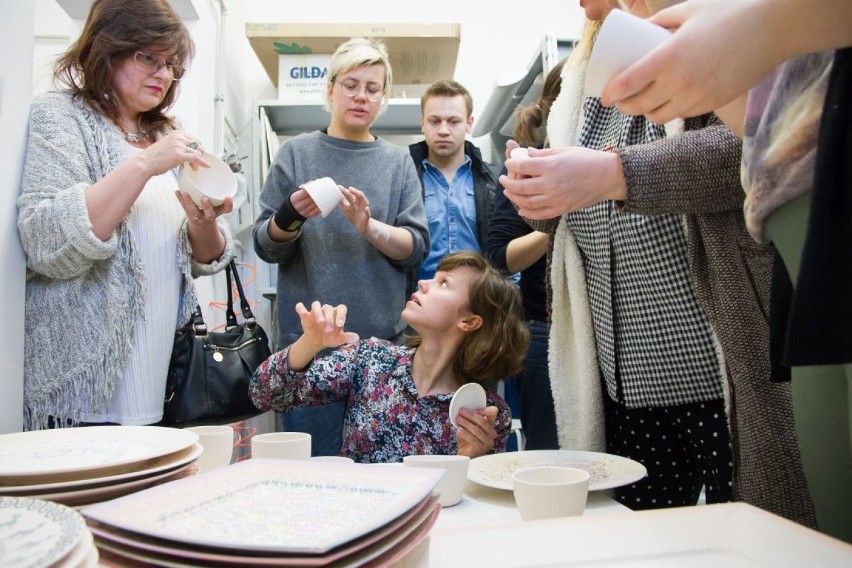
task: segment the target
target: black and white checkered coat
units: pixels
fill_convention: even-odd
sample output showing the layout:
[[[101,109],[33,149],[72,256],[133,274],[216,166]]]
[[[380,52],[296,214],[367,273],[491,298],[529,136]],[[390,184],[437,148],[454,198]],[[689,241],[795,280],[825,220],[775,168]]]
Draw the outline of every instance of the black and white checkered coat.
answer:
[[[599,362],[609,395],[629,407],[658,407],[723,398],[721,363],[712,329],[699,304],[691,284],[682,215],[645,216],[625,212],[607,201],[565,216],[583,257]],[[601,106],[598,99],[586,98],[583,124],[578,145],[599,150],[610,149],[653,141],[665,137],[665,128],[640,117],[622,116],[614,109]]]

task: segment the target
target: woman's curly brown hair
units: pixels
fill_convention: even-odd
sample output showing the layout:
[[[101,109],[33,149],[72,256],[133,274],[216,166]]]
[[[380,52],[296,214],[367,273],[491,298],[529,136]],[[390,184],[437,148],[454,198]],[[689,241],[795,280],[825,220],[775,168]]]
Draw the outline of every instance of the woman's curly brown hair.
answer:
[[[451,271],[461,267],[467,267],[477,273],[470,283],[468,311],[482,318],[482,326],[467,333],[463,340],[453,363],[453,373],[464,382],[488,382],[507,378],[520,370],[529,345],[529,334],[523,318],[521,294],[516,285],[492,267],[484,257],[472,251],[461,251],[445,255],[437,267],[437,271]],[[419,338],[414,338],[410,345],[419,345]]]

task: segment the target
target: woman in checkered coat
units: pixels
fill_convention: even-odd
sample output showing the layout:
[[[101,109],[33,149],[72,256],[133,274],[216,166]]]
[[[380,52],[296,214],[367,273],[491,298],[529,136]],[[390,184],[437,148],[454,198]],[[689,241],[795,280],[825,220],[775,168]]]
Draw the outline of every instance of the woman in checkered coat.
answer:
[[[507,161],[510,175],[503,184],[526,218],[550,220],[541,227],[555,233],[551,278],[554,342],[578,346],[576,338],[593,332],[599,370],[603,377],[607,451],[642,461],[650,473],[645,480],[617,491],[617,499],[634,509],[694,504],[703,484],[709,502],[740,499],[806,524],[814,525],[813,509],[802,472],[793,426],[789,385],[770,382],[767,315],[771,249],[751,241],[741,220],[743,195],[739,182],[740,144],[713,114],[663,126],[601,106],[598,98],[583,98],[585,63],[598,25],[591,25],[588,41],[581,44],[564,72],[562,90],[550,114],[548,129],[552,150],[530,153],[535,159],[523,162]],[[575,364],[589,354],[575,349],[563,355],[567,374],[590,373]],[[600,22],[611,7],[603,0],[586,2],[587,17]],[[730,453],[727,414],[730,419],[733,449]],[[551,360],[551,376],[562,364]],[[586,299],[587,317],[578,307]]]

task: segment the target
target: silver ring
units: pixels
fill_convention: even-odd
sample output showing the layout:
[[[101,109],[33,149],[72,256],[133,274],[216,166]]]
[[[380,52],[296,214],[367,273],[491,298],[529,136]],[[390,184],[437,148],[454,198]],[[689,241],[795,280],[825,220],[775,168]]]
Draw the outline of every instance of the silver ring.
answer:
[[[188,147],[187,148],[185,151],[185,153],[192,154],[196,153],[195,152],[194,148]]]
[[[199,144],[197,141],[194,140],[190,142],[188,146],[190,149],[194,150],[198,148]]]

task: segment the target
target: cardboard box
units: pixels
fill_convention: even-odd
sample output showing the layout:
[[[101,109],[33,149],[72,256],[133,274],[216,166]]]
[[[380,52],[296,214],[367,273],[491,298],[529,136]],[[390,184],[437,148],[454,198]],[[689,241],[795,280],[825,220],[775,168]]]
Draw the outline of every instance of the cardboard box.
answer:
[[[402,95],[419,97],[425,87],[438,79],[453,79],[460,40],[460,24],[447,23],[429,24],[414,24],[394,23],[390,24],[340,23],[319,24],[309,23],[282,23],[276,24],[246,23],[246,36],[264,68],[281,95],[279,72],[283,65],[279,59],[279,55],[302,55],[333,54],[340,45],[352,37],[373,37],[382,39],[387,46],[394,76],[392,96]]]
[[[331,54],[310,54],[294,55],[278,55],[278,99],[289,99],[310,100],[315,102],[323,100],[323,95],[326,89],[327,68],[331,58]]]

